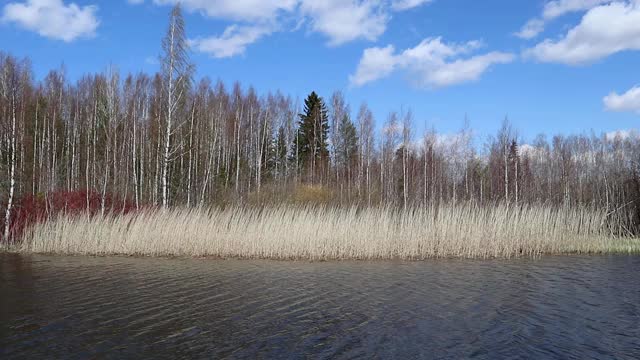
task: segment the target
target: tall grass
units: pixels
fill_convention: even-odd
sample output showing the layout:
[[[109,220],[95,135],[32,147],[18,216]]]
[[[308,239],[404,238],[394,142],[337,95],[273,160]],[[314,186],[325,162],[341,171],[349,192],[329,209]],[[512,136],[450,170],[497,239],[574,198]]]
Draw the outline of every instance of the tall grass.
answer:
[[[611,220],[604,211],[585,208],[557,208],[542,206],[509,207],[504,205],[481,207],[474,205],[445,205],[440,207],[418,208],[405,211],[390,208],[346,209],[322,207],[306,207],[284,206],[259,209],[231,208],[223,210],[185,209],[146,212],[102,217],[62,216],[52,220],[34,225],[26,231],[20,250],[25,252],[98,255],[119,254],[153,256],[177,256],[323,260],[328,259],[422,259],[436,257],[452,257],[475,258],[533,256],[543,254],[640,252],[640,245],[636,240],[612,235]]]

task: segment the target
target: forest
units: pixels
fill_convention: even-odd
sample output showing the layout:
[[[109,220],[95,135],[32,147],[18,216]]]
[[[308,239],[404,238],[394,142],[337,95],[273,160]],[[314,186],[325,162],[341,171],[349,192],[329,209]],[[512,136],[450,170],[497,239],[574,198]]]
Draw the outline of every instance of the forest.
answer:
[[[404,210],[446,204],[474,204],[478,206],[524,206],[533,205],[600,209],[609,214],[624,211],[628,216],[627,231],[635,232],[640,186],[638,171],[640,155],[640,136],[632,131],[611,134],[588,132],[572,135],[540,135],[525,143],[506,118],[495,136],[478,140],[467,124],[457,134],[439,134],[434,128],[418,134],[411,111],[392,111],[383,119],[376,119],[365,102],[354,112],[342,93],[318,94],[312,91],[302,102],[278,91],[259,93],[252,87],[194,78],[195,66],[190,62],[184,23],[179,6],[171,12],[167,33],[162,42],[161,70],[154,74],[120,74],[115,67],[71,81],[66,78],[64,67],[50,71],[43,80],[35,80],[29,59],[20,59],[0,52],[0,208],[2,236],[8,239],[11,220],[26,198],[47,199],[57,193],[83,194],[87,204],[96,199],[101,212],[114,211],[114,197],[137,209],[145,207],[176,208],[255,206],[289,203],[318,203],[326,205],[366,208],[382,206]]]

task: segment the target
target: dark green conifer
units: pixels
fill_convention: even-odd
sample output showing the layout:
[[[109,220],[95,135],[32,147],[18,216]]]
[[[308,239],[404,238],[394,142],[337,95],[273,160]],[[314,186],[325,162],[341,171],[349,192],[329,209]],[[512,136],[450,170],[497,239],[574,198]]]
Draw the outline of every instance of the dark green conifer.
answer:
[[[358,150],[358,141],[357,130],[347,114],[345,114],[340,121],[339,128],[338,144],[336,144],[337,154],[338,160],[343,166],[348,167],[354,164],[357,158]]]
[[[299,120],[296,140],[293,145],[292,156],[297,156],[298,164],[303,170],[311,170],[312,173],[327,163],[329,154],[327,142],[328,136],[329,125],[326,105],[321,97],[320,97],[313,91],[305,100],[304,113],[299,114]]]

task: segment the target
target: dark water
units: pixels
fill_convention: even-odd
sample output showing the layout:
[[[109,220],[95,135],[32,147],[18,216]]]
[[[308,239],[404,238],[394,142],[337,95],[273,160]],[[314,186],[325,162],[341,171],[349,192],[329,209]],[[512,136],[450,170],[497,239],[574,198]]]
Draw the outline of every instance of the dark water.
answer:
[[[640,257],[553,257],[536,260],[488,261],[444,260],[421,262],[333,262],[327,263],[63,257],[0,255],[0,358],[346,358],[425,358],[640,359]]]

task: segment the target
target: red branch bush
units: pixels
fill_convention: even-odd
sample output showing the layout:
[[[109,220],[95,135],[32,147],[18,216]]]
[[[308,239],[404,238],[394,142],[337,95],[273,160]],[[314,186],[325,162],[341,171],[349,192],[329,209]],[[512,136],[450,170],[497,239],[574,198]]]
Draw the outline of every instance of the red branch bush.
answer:
[[[47,193],[43,195],[28,195],[23,197],[17,198],[12,211],[9,227],[9,238],[15,241],[19,241],[24,233],[25,229],[29,226],[39,222],[43,222],[60,214],[75,215],[86,215],[93,216],[102,214],[102,196],[98,192],[92,191],[73,191],[71,192],[61,191]],[[131,201],[117,198],[111,195],[107,195],[104,200],[105,206],[105,214],[124,214],[136,211],[135,203]],[[4,210],[2,214],[0,227],[4,232]]]

